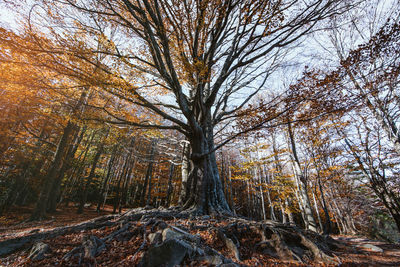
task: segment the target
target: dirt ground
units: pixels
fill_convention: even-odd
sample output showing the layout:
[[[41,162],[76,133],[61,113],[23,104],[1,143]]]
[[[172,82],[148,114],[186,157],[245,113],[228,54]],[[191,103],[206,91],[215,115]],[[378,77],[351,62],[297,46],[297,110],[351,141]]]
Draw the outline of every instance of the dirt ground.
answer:
[[[56,227],[59,227],[71,225],[92,219],[104,215],[112,214],[112,206],[105,206],[101,212],[97,212],[95,206],[87,207],[82,214],[76,214],[77,207],[71,205],[70,207],[63,207],[62,209],[58,209],[55,213],[48,214],[48,219],[33,222],[29,220],[33,207],[18,207],[17,209],[11,210],[2,216],[0,216],[0,240],[4,240],[24,235],[30,232],[39,231],[50,230]],[[124,213],[126,210],[123,210]]]
[[[112,207],[106,207],[102,212],[98,213],[95,211],[95,207],[88,207],[83,214],[76,214],[76,207],[70,207],[57,210],[57,212],[49,215],[48,219],[38,222],[30,222],[28,221],[32,208],[26,207],[11,211],[4,216],[0,216],[0,241],[30,234],[30,233],[46,231],[59,227],[76,224],[85,221],[104,215],[112,214]],[[339,262],[338,266],[400,266],[400,244],[391,244],[358,236],[332,236],[342,244],[341,248],[333,252]],[[132,240],[131,242],[119,243],[112,243],[107,255],[103,256],[103,263],[98,266],[116,266],[130,257],[130,255],[136,255],[135,251],[140,247],[141,240]],[[249,266],[327,266],[316,263],[310,263],[304,264],[296,262],[281,261],[261,255],[254,254],[254,250],[244,262],[237,262]],[[53,253],[54,258],[60,258],[69,250],[80,243],[82,233],[77,233],[58,237],[53,240],[51,244],[55,249]],[[25,261],[27,250],[22,250],[4,258],[0,259],[0,266],[35,266],[30,262]],[[252,237],[248,236],[241,240],[243,250],[252,250]],[[93,230],[92,233],[98,236],[104,236],[113,230],[107,228],[100,230]],[[52,266],[52,261],[43,261],[39,266]],[[187,221],[177,221],[173,224],[182,225],[188,223]],[[208,232],[201,233],[202,238],[207,241],[207,236]],[[366,245],[373,245],[374,250],[363,246]],[[218,243],[210,244],[217,249]],[[376,251],[379,247],[383,252]]]
[[[334,252],[341,260],[343,264],[340,266],[400,266],[400,244],[392,244],[379,241],[371,240],[367,238],[363,237],[345,236],[333,236],[334,239],[340,241],[346,245],[346,249]],[[367,244],[370,244],[383,249],[383,252],[375,252],[370,249],[362,247]]]

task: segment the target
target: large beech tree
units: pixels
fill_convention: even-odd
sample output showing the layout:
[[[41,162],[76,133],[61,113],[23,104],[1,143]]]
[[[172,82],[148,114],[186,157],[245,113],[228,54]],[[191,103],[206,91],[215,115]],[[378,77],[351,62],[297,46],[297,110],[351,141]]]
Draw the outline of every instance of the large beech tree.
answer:
[[[214,152],[240,133],[235,133],[215,145],[215,130],[220,129],[232,121],[241,109],[265,86],[266,80],[274,67],[282,49],[291,45],[313,29],[319,21],[340,13],[348,8],[345,1],[329,0],[226,0],[112,0],[43,0],[32,8],[30,26],[47,27],[46,34],[52,34],[54,41],[60,46],[45,52],[52,53],[67,53],[96,66],[96,78],[92,82],[123,100],[145,108],[147,113],[157,115],[158,120],[150,120],[145,116],[140,120],[130,121],[109,113],[110,123],[125,123],[146,128],[173,129],[184,134],[190,144],[190,167],[189,175],[192,186],[189,196],[183,206],[199,213],[230,213],[222,188]],[[101,55],[103,60],[99,62],[94,54]],[[255,128],[264,122],[258,122],[249,128]]]

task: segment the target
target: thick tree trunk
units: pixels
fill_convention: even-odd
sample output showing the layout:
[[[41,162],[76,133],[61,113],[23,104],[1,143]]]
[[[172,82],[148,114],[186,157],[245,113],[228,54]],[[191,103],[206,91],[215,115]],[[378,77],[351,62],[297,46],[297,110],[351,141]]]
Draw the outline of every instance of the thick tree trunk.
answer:
[[[191,170],[189,176],[193,179],[192,183],[196,185],[196,189],[189,192],[190,195],[183,208],[189,208],[196,213],[203,214],[218,214],[231,213],[228,205],[226,201],[219,175],[214,149],[212,129],[206,134],[201,131],[190,138],[191,152]]]
[[[69,120],[64,129],[56,150],[54,156],[52,163],[48,172],[44,179],[42,188],[34,211],[31,217],[32,220],[36,220],[44,218],[46,213],[46,209],[49,197],[54,180],[54,179],[58,172],[60,167],[61,162],[68,144],[68,140],[72,132],[73,128],[73,123]]]
[[[60,197],[61,191],[61,187],[62,181],[66,172],[70,169],[72,165],[72,161],[79,145],[83,138],[86,129],[84,127],[82,130],[80,135],[78,137],[79,130],[81,129],[75,125],[74,124],[75,137],[72,139],[75,139],[74,144],[70,144],[67,154],[63,162],[57,178],[54,182],[51,191],[52,193],[49,198],[48,208],[48,212],[55,212],[56,210],[57,204]]]

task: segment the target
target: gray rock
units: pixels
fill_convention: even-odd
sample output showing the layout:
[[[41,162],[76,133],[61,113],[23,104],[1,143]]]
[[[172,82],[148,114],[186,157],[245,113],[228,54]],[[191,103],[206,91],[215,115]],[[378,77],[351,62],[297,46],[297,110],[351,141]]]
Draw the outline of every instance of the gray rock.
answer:
[[[154,246],[147,250],[139,266],[149,267],[160,266],[172,267],[180,264],[187,255],[191,255],[193,250],[191,246],[187,243],[181,240],[175,239],[167,239],[166,241],[159,245]]]
[[[167,228],[162,231],[162,240],[165,241],[169,239],[179,239],[185,235],[182,233],[180,233],[169,228]]]
[[[85,236],[84,235],[82,244],[84,251],[84,257],[87,258],[93,258],[97,255],[101,253],[106,248],[104,242],[96,236],[92,235],[88,236]]]
[[[156,244],[161,242],[162,240],[162,234],[159,232],[155,232],[157,233],[151,233],[148,235],[148,239],[151,245],[152,244]]]
[[[217,267],[239,267],[239,265],[235,263],[224,263],[226,264],[222,264]]]
[[[205,255],[207,256],[200,257],[199,260],[204,261],[206,261],[208,264],[216,266],[221,266],[219,265],[223,264],[223,259],[221,259],[221,257],[217,255]]]
[[[226,247],[234,254],[236,259],[239,261],[240,261],[240,254],[238,248],[238,246],[234,243],[232,239],[227,237],[223,232],[219,230],[218,233],[218,237],[224,242],[225,242]]]
[[[179,239],[186,240],[190,242],[198,242],[200,238],[199,236],[195,235],[193,235],[179,228],[172,226],[170,226],[162,231],[162,240],[164,241],[170,239]]]
[[[49,245],[42,242],[39,242],[34,244],[29,254],[28,258],[32,260],[41,260],[45,258],[45,254],[51,251]]]

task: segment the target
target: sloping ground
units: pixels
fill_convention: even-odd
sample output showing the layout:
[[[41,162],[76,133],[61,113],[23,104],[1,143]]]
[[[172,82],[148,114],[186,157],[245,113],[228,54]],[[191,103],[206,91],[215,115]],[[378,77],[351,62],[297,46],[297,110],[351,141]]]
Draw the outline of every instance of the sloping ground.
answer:
[[[112,206],[107,206],[101,212],[97,212],[94,207],[85,208],[85,212],[82,214],[76,214],[77,207],[69,207],[63,207],[63,209],[58,209],[56,213],[49,214],[47,220],[37,221],[29,221],[29,219],[34,207],[19,207],[16,209],[11,210],[2,216],[0,216],[0,241],[3,240],[16,237],[24,234],[24,233],[54,229],[56,227],[61,227],[71,225],[105,215],[112,213]]]
[[[49,229],[40,228],[36,231],[23,231],[18,234],[14,233],[12,238],[0,239],[0,265],[9,266],[119,266],[158,266],[162,263],[171,266],[178,264],[182,266],[339,266],[400,266],[400,246],[347,237],[337,237],[336,241],[332,239],[325,239],[315,234],[294,227],[273,222],[256,222],[232,217],[218,218],[207,216],[194,217],[180,214],[171,210],[152,210],[136,209],[121,215],[107,215],[78,224]],[[374,245],[370,247],[356,247],[365,244]],[[376,252],[379,248],[383,248],[383,252]]]
[[[400,266],[400,244],[391,244],[378,241],[370,240],[366,238],[359,237],[345,236],[337,236],[333,238],[344,244],[347,247],[341,251],[334,252],[342,259],[343,265],[344,266]]]

